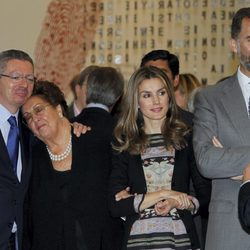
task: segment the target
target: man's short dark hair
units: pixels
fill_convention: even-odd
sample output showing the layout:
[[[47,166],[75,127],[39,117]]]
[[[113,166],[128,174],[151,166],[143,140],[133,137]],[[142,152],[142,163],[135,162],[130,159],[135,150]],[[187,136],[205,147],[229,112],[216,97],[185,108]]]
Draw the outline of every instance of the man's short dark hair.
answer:
[[[173,54],[166,50],[153,50],[151,51],[145,55],[144,56],[141,61],[140,67],[145,66],[145,65],[148,61],[165,60],[168,64],[173,76],[174,77],[178,75],[179,75],[179,60],[177,56]]]
[[[235,14],[232,20],[231,31],[231,38],[236,39],[237,39],[238,36],[241,30],[242,20],[245,18],[249,18],[250,20],[250,8],[240,8]]]
[[[25,52],[20,50],[10,49],[12,50],[8,50],[0,52],[0,72],[3,72],[7,65],[8,61],[16,59],[19,60],[23,61],[27,61],[31,63],[34,68],[34,64],[32,58]]]

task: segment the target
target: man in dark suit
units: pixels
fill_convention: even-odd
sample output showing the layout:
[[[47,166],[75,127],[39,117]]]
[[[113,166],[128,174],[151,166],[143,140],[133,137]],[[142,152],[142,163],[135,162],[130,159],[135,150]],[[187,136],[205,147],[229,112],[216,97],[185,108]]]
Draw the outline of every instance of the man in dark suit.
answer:
[[[245,169],[243,173],[243,180],[242,178],[243,183],[240,188],[238,200],[239,219],[244,228],[248,231],[250,230],[250,162]]]
[[[211,200],[209,208],[209,216],[206,243],[206,250],[219,250],[223,249],[232,250],[244,250],[249,249],[249,232],[244,231],[239,221],[237,201],[241,183],[239,178],[242,174],[245,167],[250,161],[250,120],[249,105],[250,91],[249,87],[250,77],[250,44],[249,40],[250,34],[250,8],[242,8],[236,12],[232,20],[230,45],[231,49],[239,58],[239,66],[236,73],[217,84],[206,88],[200,91],[195,98],[195,109],[193,142],[197,165],[202,174],[208,178],[212,179],[212,191]],[[242,186],[242,193],[249,186],[247,183]]]
[[[19,110],[21,106],[27,99],[31,95],[35,79],[34,74],[34,67],[33,62],[29,55],[22,51],[18,50],[8,50],[0,53],[0,149],[0,217],[0,250],[11,250],[21,249],[23,224],[23,209],[24,197],[28,186],[28,182],[30,174],[30,169],[28,161],[29,157],[29,131],[22,123],[22,119]],[[17,122],[17,136],[15,140],[17,146],[15,163],[13,162],[7,146],[10,139],[11,129],[10,116]]]
[[[88,77],[87,82],[86,100],[87,105],[78,116],[73,120],[82,123],[91,127],[91,131],[86,137],[90,144],[93,148],[102,148],[93,154],[96,159],[88,163],[88,167],[95,170],[97,175],[98,176],[102,175],[102,187],[99,188],[98,197],[103,197],[103,202],[101,203],[102,209],[108,213],[108,203],[107,199],[108,189],[108,183],[112,165],[111,160],[111,141],[113,129],[115,125],[115,118],[110,113],[115,104],[122,94],[124,86],[124,81],[122,75],[113,68],[109,67],[99,67],[91,72]],[[122,240],[123,230],[122,232],[123,227],[121,219],[108,216],[106,224],[103,228],[103,236],[102,249],[120,249]]]
[[[176,91],[178,87],[179,81],[179,60],[177,56],[173,54],[166,50],[153,50],[148,53],[142,58],[140,66],[154,66],[163,70],[173,84],[174,90]],[[208,207],[203,208],[205,209],[200,210],[198,214],[195,217],[195,222],[197,229],[198,234],[201,242],[202,250],[204,246],[206,234],[208,217]],[[193,114],[183,109],[178,106],[178,110],[179,118],[182,121],[188,126],[192,129],[193,123]],[[211,189],[211,181],[204,178],[207,183],[208,189],[212,190]],[[193,190],[192,182],[191,184],[191,189]]]

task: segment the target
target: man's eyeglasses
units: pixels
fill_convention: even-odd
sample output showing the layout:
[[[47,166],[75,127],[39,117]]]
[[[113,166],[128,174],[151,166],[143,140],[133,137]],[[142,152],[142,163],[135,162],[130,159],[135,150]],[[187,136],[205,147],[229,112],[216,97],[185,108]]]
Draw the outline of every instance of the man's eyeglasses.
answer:
[[[39,104],[38,104],[33,107],[31,112],[26,112],[23,114],[24,122],[25,125],[29,125],[33,120],[33,116],[35,115],[37,116],[41,116],[43,115],[45,110],[47,109],[45,108],[52,105],[50,104],[45,104],[47,105]]]
[[[0,76],[6,77],[11,79],[12,81],[17,83],[22,82],[20,81],[24,79],[26,80],[30,83],[33,83],[31,84],[35,83],[36,79],[34,75],[25,75],[16,73],[11,75],[6,74],[2,74],[1,72]]]

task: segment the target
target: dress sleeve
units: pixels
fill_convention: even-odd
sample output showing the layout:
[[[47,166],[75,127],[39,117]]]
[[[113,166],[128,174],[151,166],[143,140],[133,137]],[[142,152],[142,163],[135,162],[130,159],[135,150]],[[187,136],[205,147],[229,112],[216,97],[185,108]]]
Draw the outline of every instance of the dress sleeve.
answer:
[[[129,158],[129,154],[126,152],[118,153],[117,151],[113,151],[112,162],[112,168],[109,185],[109,208],[113,217],[124,217],[132,215],[137,214],[134,204],[135,204],[134,200],[135,196],[133,195],[125,199],[118,201],[115,200],[115,195],[119,192],[125,189],[129,186],[129,175],[128,170]]]

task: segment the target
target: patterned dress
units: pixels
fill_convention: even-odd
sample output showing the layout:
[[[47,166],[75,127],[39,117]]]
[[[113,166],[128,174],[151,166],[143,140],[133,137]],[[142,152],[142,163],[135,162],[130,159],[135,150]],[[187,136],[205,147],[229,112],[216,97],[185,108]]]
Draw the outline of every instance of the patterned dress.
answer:
[[[164,249],[173,249],[184,250],[191,249],[191,245],[190,240],[183,222],[180,217],[176,209],[172,209],[166,216],[158,216],[155,212],[153,207],[146,209],[140,213],[140,219],[135,221],[131,229],[127,245],[127,249],[153,249],[157,250]],[[173,173],[175,157],[175,150],[167,151],[163,145],[164,143],[162,135],[158,134],[149,136],[150,145],[144,154],[141,155],[143,168],[147,186],[147,192],[153,192],[162,189],[171,189],[171,185]],[[139,212],[139,205],[142,199],[142,195],[136,195],[134,202],[135,211]]]

